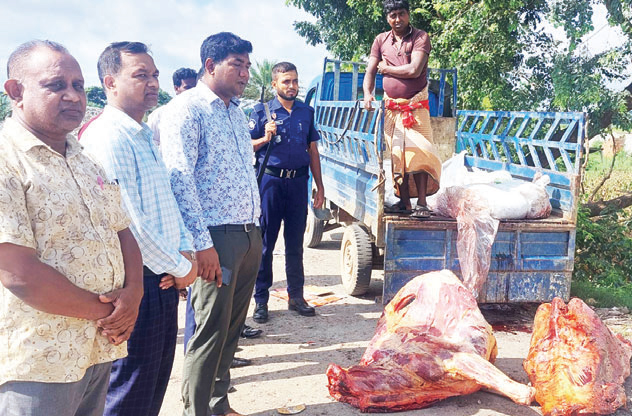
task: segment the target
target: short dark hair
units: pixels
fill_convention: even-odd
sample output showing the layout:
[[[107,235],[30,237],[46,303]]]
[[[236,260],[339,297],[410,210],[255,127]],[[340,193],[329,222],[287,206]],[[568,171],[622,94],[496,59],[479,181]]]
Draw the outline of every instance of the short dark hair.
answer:
[[[206,38],[203,42],[200,49],[200,53],[202,68],[204,68],[206,60],[210,58],[217,64],[223,61],[231,54],[237,54],[252,53],[252,45],[250,41],[245,40],[230,32],[220,32]]]
[[[12,52],[7,61],[7,76],[9,79],[16,78],[22,76],[23,64],[25,60],[34,49],[41,47],[47,48],[55,51],[69,55],[68,51],[62,44],[49,40],[31,40],[20,45]]]
[[[121,53],[132,54],[150,53],[149,48],[144,43],[138,42],[120,41],[122,42],[114,42],[107,46],[100,56],[97,65],[99,79],[103,85],[105,75],[114,75],[118,74],[121,68]]]
[[[409,6],[409,2],[406,0],[383,0],[383,7],[385,15],[387,15],[393,11],[396,10],[406,9],[409,13],[410,9]]]
[[[286,73],[291,71],[295,71],[298,72],[296,66],[293,64],[289,62],[279,62],[273,66],[271,71],[272,79],[274,80],[279,73]]]
[[[183,80],[191,78],[197,79],[197,72],[190,68],[179,68],[174,72],[172,77],[174,88],[180,87]]]

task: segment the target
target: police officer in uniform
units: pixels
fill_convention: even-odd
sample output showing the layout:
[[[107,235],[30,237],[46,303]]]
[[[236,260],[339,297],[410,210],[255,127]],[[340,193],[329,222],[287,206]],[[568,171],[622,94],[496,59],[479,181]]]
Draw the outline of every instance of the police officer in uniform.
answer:
[[[303,238],[306,225],[308,198],[308,178],[310,169],[317,190],[314,200],[314,208],[319,209],[325,200],[317,142],[320,138],[314,126],[314,109],[296,99],[299,90],[297,68],[289,62],[280,62],[272,68],[272,84],[277,96],[268,103],[272,120],[268,120],[263,104],[257,104],[251,115],[249,126],[257,161],[257,169],[261,168],[268,146],[272,146],[260,185],[261,203],[261,227],[263,234],[263,250],[261,266],[257,277],[254,295],[256,306],[253,316],[254,322],[267,323],[269,291],[273,281],[272,266],[274,247],[283,221],[284,231],[287,289],[289,298],[288,307],[303,316],[315,316],[315,309],[304,301]]]

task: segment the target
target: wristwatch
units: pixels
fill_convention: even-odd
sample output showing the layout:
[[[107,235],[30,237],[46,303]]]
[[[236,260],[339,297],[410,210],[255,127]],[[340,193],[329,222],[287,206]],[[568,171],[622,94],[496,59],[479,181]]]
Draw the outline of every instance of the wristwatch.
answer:
[[[190,260],[193,262],[197,261],[196,260],[196,252],[194,251],[189,250],[185,250],[181,252],[187,254],[190,256]]]

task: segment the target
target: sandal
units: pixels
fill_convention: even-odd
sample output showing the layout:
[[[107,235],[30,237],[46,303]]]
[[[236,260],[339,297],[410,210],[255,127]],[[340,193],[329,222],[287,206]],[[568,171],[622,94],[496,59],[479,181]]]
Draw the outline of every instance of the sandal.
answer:
[[[395,203],[397,204],[389,205],[385,205],[384,208],[384,213],[393,214],[403,214],[407,215],[412,213],[413,211],[412,209],[408,209],[400,203]]]
[[[430,218],[432,211],[425,205],[417,205],[416,207],[410,215],[411,217],[415,218],[419,218],[423,219]]]

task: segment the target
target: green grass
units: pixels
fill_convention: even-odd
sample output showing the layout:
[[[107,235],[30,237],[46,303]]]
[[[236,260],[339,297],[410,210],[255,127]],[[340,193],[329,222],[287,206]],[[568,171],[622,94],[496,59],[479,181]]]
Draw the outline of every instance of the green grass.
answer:
[[[571,296],[580,298],[590,305],[595,307],[606,308],[617,306],[618,307],[626,307],[632,310],[632,284],[617,288],[606,288],[597,286],[590,282],[582,281],[573,281],[571,285]]]
[[[599,192],[596,199],[608,200],[614,198],[632,190],[632,159],[631,155],[624,153],[620,153],[615,162],[615,166],[610,179],[604,185]],[[596,186],[609,169],[612,161],[612,158],[602,158],[596,155],[591,155],[586,171],[582,179],[582,184],[584,189],[588,194]],[[583,200],[580,202],[587,202]]]

